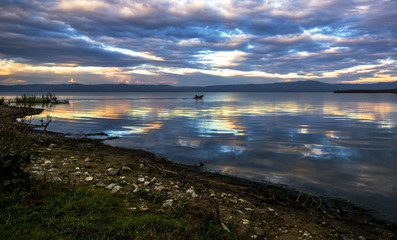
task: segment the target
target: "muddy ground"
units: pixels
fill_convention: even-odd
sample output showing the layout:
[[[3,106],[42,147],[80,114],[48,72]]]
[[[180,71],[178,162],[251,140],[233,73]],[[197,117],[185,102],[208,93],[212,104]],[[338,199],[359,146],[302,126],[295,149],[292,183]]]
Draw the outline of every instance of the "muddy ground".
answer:
[[[151,153],[139,150],[132,150],[105,145],[101,141],[84,138],[69,138],[61,134],[38,131],[34,131],[34,139],[32,162],[27,168],[34,177],[56,182],[90,185],[97,188],[104,188],[113,193],[123,196],[127,211],[150,211],[160,214],[172,212],[183,215],[198,228],[207,221],[216,220],[226,229],[237,235],[239,239],[397,239],[397,225],[372,218],[363,210],[345,201],[309,195],[280,185],[258,183],[247,180],[206,172],[204,166],[190,167],[171,162],[166,159]],[[38,110],[0,106],[1,119],[13,119],[25,115],[36,114]]]

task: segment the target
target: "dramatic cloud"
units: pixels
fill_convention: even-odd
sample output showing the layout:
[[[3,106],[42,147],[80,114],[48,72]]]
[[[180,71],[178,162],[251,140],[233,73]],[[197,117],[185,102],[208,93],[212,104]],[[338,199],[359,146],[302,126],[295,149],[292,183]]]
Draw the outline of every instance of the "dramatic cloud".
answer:
[[[17,0],[2,0],[0,10],[0,84],[61,83],[127,83],[191,85],[205,85],[312,80],[327,82],[349,82],[360,83],[397,81],[397,1],[393,0],[249,0],[218,0],[198,1],[154,0],[150,1],[132,0]]]

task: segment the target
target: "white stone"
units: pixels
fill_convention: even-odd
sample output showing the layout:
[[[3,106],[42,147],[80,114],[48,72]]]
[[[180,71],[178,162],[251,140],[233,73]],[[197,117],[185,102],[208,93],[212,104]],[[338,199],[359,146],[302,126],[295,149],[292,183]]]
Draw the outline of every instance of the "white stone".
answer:
[[[111,193],[115,193],[121,190],[121,186],[117,185],[116,185],[112,188]]]
[[[129,171],[132,169],[126,166],[122,166],[121,170],[124,171]]]
[[[138,178],[138,182],[142,183],[145,182],[145,179],[141,177],[142,178]]]
[[[90,176],[89,176],[85,178],[85,181],[89,182],[93,181],[93,178]]]
[[[247,219],[242,219],[242,223],[245,225],[249,224],[249,220]]]
[[[151,182],[145,181],[144,184],[144,186],[148,186],[150,183]]]
[[[101,181],[99,181],[96,185],[96,186],[101,187],[105,187],[105,184]]]
[[[173,199],[169,199],[167,200],[163,203],[162,207],[167,208],[168,208],[172,207],[173,203]]]
[[[51,180],[54,182],[62,182],[62,179],[58,177],[55,177]]]
[[[112,183],[108,185],[104,188],[108,190],[114,189],[113,188],[117,185],[113,183]]]

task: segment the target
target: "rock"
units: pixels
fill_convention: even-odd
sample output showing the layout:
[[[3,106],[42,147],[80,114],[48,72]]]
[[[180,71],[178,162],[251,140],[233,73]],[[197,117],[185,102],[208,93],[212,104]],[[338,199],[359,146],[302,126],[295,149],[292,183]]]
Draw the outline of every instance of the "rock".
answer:
[[[87,162],[91,161],[90,160],[88,156],[84,161]]]
[[[124,171],[131,171],[131,168],[126,166],[122,166],[121,170]]]
[[[149,208],[147,206],[143,205],[139,207],[139,210],[144,212],[149,210]]]
[[[120,172],[120,168],[116,169],[110,168],[106,170],[109,172],[109,175],[114,176],[118,175]]]
[[[58,177],[54,177],[52,180],[52,182],[62,182],[62,179]]]
[[[43,162],[45,163],[43,164],[47,165],[53,163],[49,160],[47,160]]]
[[[117,185],[116,185],[112,188],[111,193],[115,193],[121,190],[121,186]]]
[[[269,207],[268,210],[269,212],[274,213],[276,211],[274,209]]]
[[[124,176],[120,176],[120,180],[125,180],[127,178]]]
[[[38,170],[39,171],[43,169],[40,167],[35,166],[35,167],[30,168],[33,170]]]
[[[245,225],[249,224],[249,220],[247,219],[242,219],[242,223]]]
[[[93,181],[93,178],[91,176],[87,176],[85,179],[85,181],[89,182]]]
[[[263,229],[259,227],[255,227],[254,230],[255,234],[259,236],[265,235],[263,234],[265,233]]]
[[[186,190],[186,193],[190,194],[192,197],[192,198],[196,198],[197,196],[195,192],[191,187],[190,189]]]
[[[98,187],[105,187],[106,185],[101,181],[100,181],[95,185]]]
[[[145,182],[145,179],[143,177],[139,177],[141,178],[138,178],[138,182],[141,183]]]
[[[139,185],[134,184],[133,185],[135,189],[134,188],[133,193],[135,193],[139,191],[140,190],[138,186]]]
[[[320,225],[326,226],[328,224],[324,221],[320,223],[322,224]]]
[[[75,170],[80,170],[80,168],[78,167],[76,167]]]
[[[154,177],[149,181],[151,182],[155,182],[157,180],[156,177]]]
[[[51,168],[46,171],[51,172],[59,171],[55,168]]]
[[[166,188],[162,185],[158,186],[157,186],[154,188],[155,190],[160,192],[164,190]]]
[[[224,230],[228,232],[230,232],[230,231],[226,225],[222,222],[221,221],[221,225]]]
[[[142,164],[139,164],[140,169],[141,168],[144,168],[145,165],[141,163]]]
[[[81,175],[81,173],[82,172],[78,171],[73,174],[75,175]]]
[[[359,236],[358,239],[361,240],[366,240],[366,238],[362,236]]]
[[[117,185],[113,183],[112,183],[108,185],[104,188],[108,190],[114,189],[113,188]]]
[[[171,208],[173,204],[173,199],[169,199],[165,201],[162,206],[164,208]]]
[[[145,181],[144,184],[144,186],[148,186],[150,183],[151,182]]]

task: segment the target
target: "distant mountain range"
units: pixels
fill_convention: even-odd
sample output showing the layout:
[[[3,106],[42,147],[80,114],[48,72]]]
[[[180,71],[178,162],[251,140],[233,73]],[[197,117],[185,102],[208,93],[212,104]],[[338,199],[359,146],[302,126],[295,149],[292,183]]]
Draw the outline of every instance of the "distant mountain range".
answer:
[[[18,85],[0,85],[0,92],[330,92],[338,90],[374,90],[397,89],[397,81],[395,82],[367,84],[330,84],[317,81],[297,81],[295,82],[272,83],[266,84],[247,84],[229,85],[195,86],[179,86],[181,87],[166,85],[142,85],[120,84],[98,84],[94,85],[74,84],[56,84],[58,85],[44,84]]]

